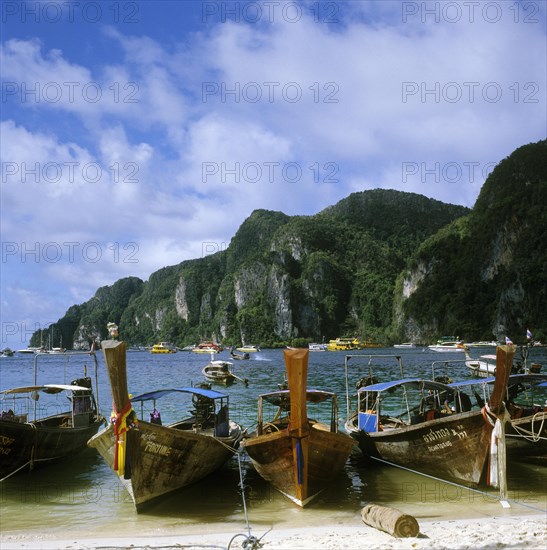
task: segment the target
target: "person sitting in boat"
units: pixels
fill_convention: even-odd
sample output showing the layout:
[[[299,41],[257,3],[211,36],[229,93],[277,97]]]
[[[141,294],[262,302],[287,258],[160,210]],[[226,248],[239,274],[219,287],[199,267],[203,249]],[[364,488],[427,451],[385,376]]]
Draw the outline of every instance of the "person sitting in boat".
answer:
[[[443,412],[446,412],[448,414],[466,412],[470,411],[472,408],[472,403],[470,397],[464,392],[460,392],[457,394],[448,394],[444,402],[444,407]],[[454,402],[454,406],[450,406],[452,402]]]
[[[159,411],[155,408],[154,409],[150,414],[150,423],[156,424],[158,425],[162,425],[161,415]]]
[[[6,412],[7,411],[2,410],[0,420],[8,420],[13,421],[15,418],[14,410],[10,409]]]

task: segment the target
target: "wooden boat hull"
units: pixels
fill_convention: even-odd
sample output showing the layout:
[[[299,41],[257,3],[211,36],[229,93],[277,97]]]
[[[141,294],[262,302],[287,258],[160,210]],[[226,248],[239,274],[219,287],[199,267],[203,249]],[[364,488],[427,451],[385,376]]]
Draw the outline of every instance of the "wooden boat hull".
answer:
[[[79,427],[61,427],[62,420],[70,414],[65,415],[59,415],[35,422],[24,423],[4,420],[0,420],[0,453],[2,457],[0,464],[0,480],[26,466],[33,467],[38,464],[47,463],[68,457],[85,449],[88,439],[96,434],[104,422],[102,417],[85,426]]]
[[[379,458],[388,462],[430,475],[469,486],[476,486],[481,480],[489,452],[492,427],[483,417],[479,410],[465,413],[455,414],[413,425],[376,432],[352,431],[351,435],[357,440],[360,448],[365,456]]]
[[[307,468],[306,491],[302,495],[295,472],[297,466],[293,449],[293,440],[286,429],[281,431],[250,438],[242,443],[259,475],[274,486],[278,490],[300,506],[304,506],[308,503],[323,490],[327,483],[333,480],[343,468],[354,445],[353,439],[344,434],[331,432],[310,423],[309,436],[305,438],[307,442]]]
[[[137,511],[140,511],[157,498],[192,484],[204,478],[221,467],[233,456],[235,447],[238,443],[238,437],[215,437],[155,424],[139,420],[138,428],[127,431],[127,457],[124,477],[119,477],[134,501]],[[113,469],[114,461],[115,439],[113,428],[110,426],[89,441],[89,446],[96,448],[108,465]]]

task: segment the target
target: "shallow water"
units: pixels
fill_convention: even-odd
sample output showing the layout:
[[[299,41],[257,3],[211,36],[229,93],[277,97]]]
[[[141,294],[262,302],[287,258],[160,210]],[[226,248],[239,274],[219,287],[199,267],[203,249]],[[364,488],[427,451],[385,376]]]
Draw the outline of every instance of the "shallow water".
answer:
[[[136,514],[133,504],[116,477],[94,450],[88,449],[72,459],[15,475],[1,484],[0,526],[4,535],[17,532],[38,533],[67,537],[106,533],[168,534],[172,532],[200,532],[207,523],[207,531],[227,529],[240,531],[246,527],[238,461],[235,457],[221,470],[200,483],[177,492],[149,508],[146,513]],[[395,507],[422,519],[439,519],[546,512],[547,506],[545,466],[510,461],[508,473],[510,509],[501,508],[494,489],[473,491],[383,464],[367,464],[356,450],[335,483],[321,494],[310,506],[302,510],[275,491],[257,475],[244,453],[240,457],[245,499],[250,524],[258,531],[266,531],[272,527],[307,526],[354,521],[365,504],[371,502]],[[459,354],[443,354],[417,348],[413,350],[374,349],[364,350],[349,360],[350,395],[357,380],[371,372],[381,381],[400,377],[400,366],[394,358],[381,355],[402,356],[405,376],[431,376],[433,361],[453,361],[447,365],[436,363],[436,372],[446,370],[454,380],[469,377]],[[128,352],[128,386],[133,395],[154,389],[195,384],[202,381],[201,369],[209,360],[209,356],[182,352],[172,355],[154,355],[144,352]],[[230,394],[232,419],[251,429],[256,420],[256,399],[259,394],[274,390],[283,381],[285,369],[282,350],[264,350],[247,361],[234,361],[233,370],[239,377],[249,379],[248,388],[238,382],[227,388],[215,387]],[[344,352],[310,353],[309,386],[338,392],[341,428],[346,414]],[[83,361],[87,363],[88,375],[92,375],[90,358],[86,356],[71,357],[69,367],[64,356],[40,356],[38,360],[38,383],[67,383],[83,374]],[[27,355],[0,359],[0,389],[30,384],[34,382],[33,359]],[[103,358],[99,353],[99,401],[103,414],[110,415],[111,399]],[[533,349],[528,360],[542,363],[547,370],[547,349]],[[170,408],[161,408],[164,423],[172,420]],[[217,358],[229,358],[226,350]]]

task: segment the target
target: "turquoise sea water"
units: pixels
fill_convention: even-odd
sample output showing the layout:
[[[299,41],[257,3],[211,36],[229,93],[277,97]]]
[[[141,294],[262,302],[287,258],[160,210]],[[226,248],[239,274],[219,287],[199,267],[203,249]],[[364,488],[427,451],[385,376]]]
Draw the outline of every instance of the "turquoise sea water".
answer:
[[[246,527],[238,461],[235,457],[221,470],[202,482],[173,494],[142,514],[136,514],[133,504],[115,476],[94,450],[88,449],[72,459],[15,475],[1,484],[0,527],[3,535],[21,532],[65,537],[117,532],[145,534],[180,532],[200,532],[205,524],[208,531],[230,529],[237,533]],[[508,480],[511,509],[502,509],[496,497],[496,490],[483,488],[476,492],[385,465],[364,464],[357,449],[350,458],[344,471],[330,488],[324,491],[310,507],[300,509],[276,492],[255,473],[247,457],[243,453],[240,460],[245,489],[245,500],[250,524],[259,533],[270,528],[345,522],[355,519],[364,505],[370,502],[394,507],[424,519],[437,519],[546,512],[547,508],[546,469],[543,465],[520,463],[512,458],[509,463]],[[433,361],[438,374],[448,373],[454,380],[469,378],[462,354],[433,352],[420,348],[404,350],[386,348],[359,351],[348,363],[351,395],[358,379],[371,372],[381,381],[400,378],[400,367],[394,355],[401,356],[405,376],[431,377]],[[171,355],[153,355],[146,352],[128,352],[128,387],[133,396],[154,389],[195,384],[203,381],[201,370],[210,356],[183,352]],[[230,394],[231,418],[250,429],[256,421],[256,401],[259,394],[274,390],[283,381],[285,369],[282,350],[263,350],[246,361],[234,361],[233,370],[238,376],[250,380],[247,388],[240,381],[227,388],[220,386],[215,388]],[[345,352],[340,352],[310,353],[308,386],[337,392],[339,399],[340,430],[346,415]],[[89,376],[93,376],[93,361],[84,355],[68,359],[60,355],[45,355],[38,358],[37,383],[67,383],[83,374],[83,363],[87,364]],[[0,390],[34,383],[33,356],[17,356],[0,359]],[[110,416],[111,400],[104,360],[99,351],[99,402],[104,416]],[[539,362],[547,372],[547,348],[532,349],[528,361]],[[161,410],[164,423],[173,420],[169,407]],[[494,350],[473,350],[474,357]],[[216,358],[229,360],[229,354],[225,350]]]

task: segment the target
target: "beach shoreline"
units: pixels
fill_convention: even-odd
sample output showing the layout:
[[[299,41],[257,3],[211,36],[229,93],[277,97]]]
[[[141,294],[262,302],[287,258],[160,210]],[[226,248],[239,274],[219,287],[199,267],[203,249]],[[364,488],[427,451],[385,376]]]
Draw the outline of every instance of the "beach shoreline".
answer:
[[[203,529],[189,533],[187,528],[171,528],[167,534],[164,530],[138,534],[123,533],[69,535],[65,533],[57,535],[34,532],[14,532],[0,536],[0,547],[4,550],[55,550],[160,549],[181,548],[198,550],[240,548],[246,543],[248,550],[253,548],[248,539],[252,537],[259,539],[262,548],[300,550],[330,549],[334,550],[366,548],[383,550],[430,549],[488,549],[511,548],[544,549],[547,538],[547,522],[545,514],[516,514],[452,520],[447,519],[419,521],[420,533],[417,537],[397,538],[387,533],[366,525],[356,512],[354,521],[307,527],[258,527],[251,525],[249,530],[239,525],[230,530],[226,524],[207,524],[207,532]]]

